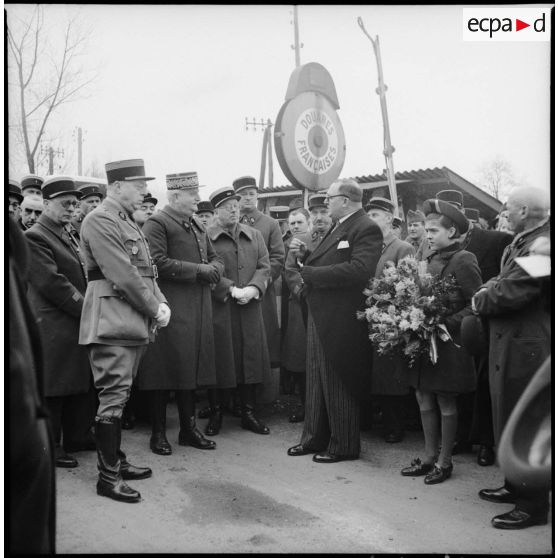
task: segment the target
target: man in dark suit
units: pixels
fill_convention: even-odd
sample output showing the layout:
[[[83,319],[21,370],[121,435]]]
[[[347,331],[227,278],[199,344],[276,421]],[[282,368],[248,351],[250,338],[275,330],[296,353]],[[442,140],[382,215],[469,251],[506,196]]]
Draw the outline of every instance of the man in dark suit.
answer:
[[[92,377],[86,349],[78,344],[79,325],[87,283],[83,258],[76,233],[67,231],[66,227],[73,217],[76,206],[81,195],[70,177],[54,177],[46,180],[42,186],[45,207],[37,222],[25,233],[31,252],[29,301],[37,314],[44,354],[45,388],[46,402],[51,415],[56,445],[56,467],[75,468],[78,464],[76,459],[66,454],[65,451],[96,450],[91,432],[95,410],[95,397],[92,385]]]
[[[336,223],[312,253],[300,239],[292,239],[291,250],[298,250],[301,277],[304,284],[303,291],[308,307],[307,393],[304,427],[300,443],[288,450],[288,455],[295,456],[315,453],[313,460],[318,463],[329,463],[358,458],[360,453],[359,410],[359,398],[365,390],[371,371],[372,347],[368,338],[366,324],[356,320],[355,312],[364,306],[363,288],[374,274],[381,252],[383,238],[380,228],[368,218],[362,208],[362,191],[354,179],[335,181],[329,188],[326,200],[329,214]]]

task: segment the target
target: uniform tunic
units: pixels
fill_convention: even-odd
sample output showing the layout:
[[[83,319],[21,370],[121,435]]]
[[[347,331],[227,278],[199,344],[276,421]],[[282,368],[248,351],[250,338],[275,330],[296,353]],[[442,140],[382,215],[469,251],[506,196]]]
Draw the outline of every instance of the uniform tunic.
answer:
[[[270,365],[267,341],[262,313],[262,298],[271,282],[269,255],[263,238],[259,231],[243,224],[237,224],[231,232],[225,230],[216,222],[208,228],[207,233],[217,253],[222,257],[225,268],[224,275],[213,292],[214,304],[215,343],[218,379],[218,387],[231,387],[233,376],[236,383],[245,384],[261,383],[265,377],[270,375]],[[252,299],[248,304],[240,305],[229,295],[230,286],[242,288],[250,285],[255,286],[260,294],[258,299]]]
[[[77,236],[69,233],[65,227],[42,214],[35,225],[25,233],[31,252],[29,280],[31,285],[29,294],[31,306],[35,309],[43,346],[45,385],[45,396],[50,397],[85,393],[90,389],[91,375],[86,349],[78,344],[80,321],[87,283],[83,260]]]
[[[532,278],[515,262],[515,258],[528,255],[531,246],[537,238],[550,235],[550,226],[548,218],[543,224],[517,235],[504,254],[500,273],[482,286],[487,288],[475,294],[475,306],[480,315],[489,318],[490,341],[489,350],[489,378],[492,403],[494,432],[496,443],[498,443],[503,429],[516,403],[539,367],[550,353],[550,336],[551,332],[549,294],[546,290],[548,286],[543,280]]]
[[[374,350],[371,380],[372,384],[371,393],[378,395],[406,395],[409,391],[409,369],[407,361],[401,356],[397,355],[380,355]],[[415,254],[415,250],[412,245],[405,241],[398,239],[391,232],[384,240],[382,252],[375,271],[375,278],[380,278],[383,274],[383,270],[388,262],[392,262],[396,265],[403,258],[407,256],[411,256]]]
[[[454,243],[442,250],[433,252],[427,261],[427,271],[434,276],[447,277],[451,276],[455,277],[458,288],[450,294],[446,303],[450,312],[443,320],[455,344],[451,341],[443,342],[439,338],[437,342],[438,352],[438,360],[436,364],[432,363],[428,354],[421,356],[420,361],[410,371],[411,384],[416,388],[425,391],[454,394],[472,392],[476,386],[476,376],[473,358],[460,346],[460,326],[463,318],[472,313],[471,306],[471,298],[482,282],[479,268],[475,256],[471,253],[459,248],[459,243]]]
[[[280,226],[276,220],[256,209],[252,212],[242,216],[241,222],[256,229],[262,234],[269,256],[272,283],[268,287],[262,301],[262,310],[270,360],[274,367],[278,365],[280,357],[280,333],[277,312],[277,304],[275,288],[273,284],[280,276],[284,266],[285,258],[285,253]]]
[[[215,354],[211,289],[210,284],[197,280],[197,266],[201,263],[213,263],[222,274],[224,268],[222,260],[216,253],[201,222],[195,216],[189,221],[170,206],[166,206],[147,220],[142,230],[148,239],[151,253],[158,270],[158,283],[172,310],[172,316],[168,326],[159,331],[154,342],[146,351],[138,377],[138,388],[148,390],[189,390],[216,383]]]

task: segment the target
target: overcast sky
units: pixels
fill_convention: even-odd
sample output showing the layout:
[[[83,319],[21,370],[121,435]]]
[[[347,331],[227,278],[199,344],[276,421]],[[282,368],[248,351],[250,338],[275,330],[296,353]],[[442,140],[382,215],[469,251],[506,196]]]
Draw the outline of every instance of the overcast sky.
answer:
[[[76,147],[71,134],[77,125],[85,129],[84,170],[95,160],[101,167],[109,160],[144,157],[147,172],[158,178],[149,188],[160,197],[165,189],[165,174],[195,170],[207,188],[201,192],[204,200],[213,189],[229,185],[237,176],[249,174],[259,178],[262,132],[245,131],[245,116],[275,120],[284,99],[288,81],[295,66],[292,6],[178,6],[44,5],[53,44],[66,17],[78,10],[92,33],[83,63],[100,74],[86,97],[65,106],[54,119],[49,133],[66,152],[67,173],[77,174]],[[302,63],[319,62],[330,72],[336,85],[347,148],[342,177],[381,173],[384,167],[381,112],[377,88],[377,72],[372,46],[356,23],[360,15],[369,33],[380,38],[395,167],[399,171],[445,166],[477,184],[482,163],[498,157],[505,159],[524,183],[549,189],[550,125],[550,42],[464,42],[462,36],[462,6],[300,6],[299,19]],[[30,7],[7,4],[8,24],[12,15]],[[275,159],[275,184],[288,184]],[[25,173],[26,168],[14,169],[15,179]]]

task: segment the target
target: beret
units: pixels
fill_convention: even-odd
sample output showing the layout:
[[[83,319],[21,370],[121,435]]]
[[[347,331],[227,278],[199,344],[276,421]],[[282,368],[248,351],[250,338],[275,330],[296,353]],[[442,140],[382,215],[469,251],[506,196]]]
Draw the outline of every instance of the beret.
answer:
[[[428,199],[423,204],[423,211],[426,215],[434,213],[437,214],[444,215],[450,219],[456,226],[460,234],[463,234],[469,230],[469,222],[465,215],[453,204],[437,199]]]
[[[454,190],[442,190],[437,193],[436,196],[437,199],[450,203],[457,207],[461,209],[463,206],[463,195],[460,191]]]

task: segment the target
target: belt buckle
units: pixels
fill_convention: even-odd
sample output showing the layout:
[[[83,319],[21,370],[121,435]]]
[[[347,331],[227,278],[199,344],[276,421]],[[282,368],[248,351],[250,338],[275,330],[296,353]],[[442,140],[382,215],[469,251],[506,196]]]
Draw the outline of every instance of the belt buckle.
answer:
[[[156,264],[153,264],[152,267],[155,280],[156,279],[158,278],[158,272]]]

